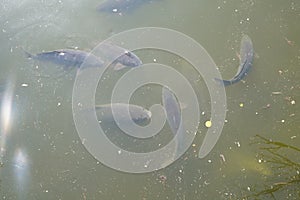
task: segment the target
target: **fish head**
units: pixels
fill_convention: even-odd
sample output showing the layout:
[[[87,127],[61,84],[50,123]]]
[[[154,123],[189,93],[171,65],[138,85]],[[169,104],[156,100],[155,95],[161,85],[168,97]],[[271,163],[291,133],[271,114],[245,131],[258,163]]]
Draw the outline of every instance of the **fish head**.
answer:
[[[148,110],[144,108],[139,108],[139,110],[138,111],[134,111],[130,110],[130,113],[133,121],[138,124],[142,124],[146,123],[150,121],[152,115],[151,111]]]
[[[142,65],[142,62],[139,57],[132,52],[128,51],[125,51],[121,56],[116,59],[116,62],[128,67],[136,67]]]

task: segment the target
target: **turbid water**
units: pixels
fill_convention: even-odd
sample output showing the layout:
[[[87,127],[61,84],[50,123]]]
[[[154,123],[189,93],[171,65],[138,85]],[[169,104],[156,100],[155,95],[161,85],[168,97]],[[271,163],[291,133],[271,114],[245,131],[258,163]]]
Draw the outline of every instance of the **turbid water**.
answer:
[[[97,7],[102,1],[66,0],[51,0],[47,1],[29,0],[5,0],[0,2],[0,44],[2,109],[1,110],[1,134],[0,199],[131,199],[178,199],[241,199],[258,191],[269,184],[287,182],[286,177],[296,175],[298,170],[286,168],[280,169],[275,164],[264,162],[263,151],[255,138],[256,134],[298,147],[300,146],[299,134],[300,74],[300,2],[295,0],[280,1],[268,0],[263,1],[255,0],[248,1],[170,0],[156,1],[135,7],[133,12],[123,14],[98,12]],[[229,79],[235,75],[239,64],[238,55],[242,36],[247,33],[253,42],[254,56],[252,69],[242,81],[226,87],[227,103],[227,111],[226,122],[220,139],[207,157],[198,159],[198,152],[206,130],[205,121],[210,120],[210,108],[209,95],[204,81],[186,61],[179,57],[162,51],[144,50],[133,52],[145,63],[156,61],[171,66],[187,77],[197,94],[202,114],[198,133],[192,145],[182,157],[166,168],[153,172],[142,174],[123,173],[109,168],[94,158],[82,144],[75,127],[72,112],[72,93],[75,71],[58,78],[50,76],[62,70],[61,66],[29,60],[25,57],[22,48],[34,53],[74,47],[88,52],[105,39],[119,32],[145,26],[154,26],[174,29],[191,37],[205,48],[217,65],[224,79]],[[144,152],[158,147],[167,143],[173,135],[167,125],[153,140],[133,139],[123,135],[114,126],[106,125],[105,130],[113,142],[129,150]],[[136,91],[130,103],[150,109],[152,103],[161,103],[161,88],[157,86],[146,86]],[[96,94],[95,100],[96,104],[108,104],[113,83],[127,70],[121,70],[108,76],[99,85],[100,92]],[[299,199],[299,193],[292,184],[289,189],[281,190],[273,194],[279,199]],[[299,164],[299,156],[286,151],[286,155]],[[261,196],[262,200],[271,196]]]

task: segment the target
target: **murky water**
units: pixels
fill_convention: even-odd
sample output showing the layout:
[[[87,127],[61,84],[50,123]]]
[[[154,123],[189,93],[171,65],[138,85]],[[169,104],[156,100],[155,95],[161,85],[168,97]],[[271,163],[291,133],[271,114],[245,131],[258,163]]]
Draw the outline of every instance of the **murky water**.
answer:
[[[67,0],[52,0],[48,1],[28,0],[2,0],[0,4],[0,39],[1,81],[4,87],[2,95],[1,136],[0,199],[182,199],[241,199],[259,191],[268,184],[285,182],[287,177],[297,175],[297,169],[279,169],[275,164],[264,162],[260,145],[256,143],[256,134],[295,146],[300,146],[299,134],[300,60],[300,2],[295,0],[279,1],[267,0],[235,1],[162,0],[139,6],[136,10],[122,15],[97,12],[96,7],[101,1]],[[145,63],[154,61],[170,65],[183,74],[190,80],[200,100],[202,115],[198,134],[191,148],[178,160],[166,168],[155,172],[143,174],[134,174],[124,173],[111,169],[95,159],[82,145],[74,124],[72,112],[72,91],[75,75],[75,70],[58,78],[54,76],[63,71],[62,67],[26,59],[22,49],[34,53],[64,48],[77,48],[88,51],[94,48],[99,42],[116,33],[133,28],[145,26],[157,26],[177,30],[191,37],[201,44],[213,58],[224,78],[231,78],[236,72],[239,61],[238,56],[240,41],[243,34],[249,35],[253,42],[255,53],[253,68],[248,76],[241,82],[226,88],[228,110],[225,125],[220,139],[211,153],[203,159],[196,158],[206,130],[204,122],[210,119],[209,98],[205,83],[185,61],[169,53],[152,50],[144,50],[135,52]],[[145,145],[143,141],[132,141],[108,127],[111,132],[109,137],[117,144],[127,149],[145,151],[158,144],[165,144],[172,136],[169,129],[163,129],[159,138]],[[132,102],[148,108],[154,103],[160,103],[159,88],[145,86],[135,94]],[[110,98],[108,94],[114,83],[123,73],[117,72],[102,83],[107,83],[101,93],[96,94],[96,103],[107,103]],[[298,185],[274,193],[278,199],[299,199],[299,191],[294,190]],[[288,151],[284,154],[299,163],[299,155]],[[271,196],[260,196],[261,199],[267,199]]]

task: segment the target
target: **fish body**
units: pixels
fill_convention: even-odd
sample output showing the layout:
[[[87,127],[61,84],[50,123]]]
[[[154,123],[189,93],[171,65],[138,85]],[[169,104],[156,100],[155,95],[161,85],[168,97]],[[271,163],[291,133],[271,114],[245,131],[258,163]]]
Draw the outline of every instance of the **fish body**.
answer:
[[[106,121],[110,122],[114,121],[114,119],[112,111],[112,107],[114,107],[114,111],[116,115],[117,115],[125,122],[129,120],[133,120],[136,123],[140,124],[146,122],[150,120],[152,115],[150,111],[140,106],[131,104],[117,103],[112,103],[114,104],[110,104],[96,105],[95,108],[101,121]],[[131,119],[126,118],[128,109],[131,116]],[[123,116],[125,117],[123,119],[122,115]]]
[[[240,54],[240,63],[237,74],[231,79],[229,80],[223,80],[215,78],[216,81],[220,82],[226,86],[231,85],[238,82],[244,78],[248,73],[253,64],[253,58],[254,54],[253,45],[251,40],[249,36],[245,35],[244,35],[241,41]]]
[[[85,65],[83,66],[95,67],[99,67],[103,66],[104,62],[98,57],[94,55],[84,51],[67,49],[63,49],[59,50],[56,50],[47,52],[39,53],[34,55],[27,52],[25,52],[28,58],[35,59],[33,60],[45,61],[53,63],[58,65],[67,66],[65,67],[73,66],[78,68],[83,64]]]
[[[181,117],[180,106],[176,99],[175,95],[168,89],[164,87],[163,86],[162,93],[162,97],[164,108],[165,108],[167,121],[173,134],[176,135],[177,131],[178,131],[181,120]]]
[[[107,0],[105,1],[99,5],[98,4],[97,10],[101,12],[122,13],[127,13],[135,9],[140,6],[144,3],[147,2],[151,2],[151,0]]]
[[[113,61],[114,69],[117,70],[124,69],[122,68],[129,67],[137,67],[143,64],[139,57],[136,54],[116,45],[108,43],[104,43],[94,50],[96,53],[97,56],[98,54],[101,58],[105,58],[105,60],[112,61]]]
[[[184,126],[183,125],[181,115],[181,108],[179,103],[176,98],[176,97],[173,92],[171,92],[168,88],[164,87],[163,86],[162,93],[162,97],[163,103],[164,109],[165,107],[167,121],[171,130],[172,134],[176,137],[175,142],[176,147],[175,148],[174,154],[174,158],[178,158],[185,150],[185,148],[187,144]]]

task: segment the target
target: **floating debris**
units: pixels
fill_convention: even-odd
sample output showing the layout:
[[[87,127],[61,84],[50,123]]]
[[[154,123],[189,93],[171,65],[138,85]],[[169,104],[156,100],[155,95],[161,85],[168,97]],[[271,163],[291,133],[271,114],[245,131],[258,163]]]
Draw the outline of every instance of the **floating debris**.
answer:
[[[293,99],[291,102],[292,105],[295,105],[296,103],[295,99],[294,101]]]
[[[238,105],[242,108],[245,106],[243,105],[245,104],[241,103]]]
[[[271,93],[274,95],[281,95],[283,93],[279,91],[276,91]]]
[[[205,126],[208,128],[210,128],[212,126],[212,122],[209,120],[205,122]]]
[[[220,154],[220,157],[224,163],[226,161],[225,158],[226,157],[222,154]]]

